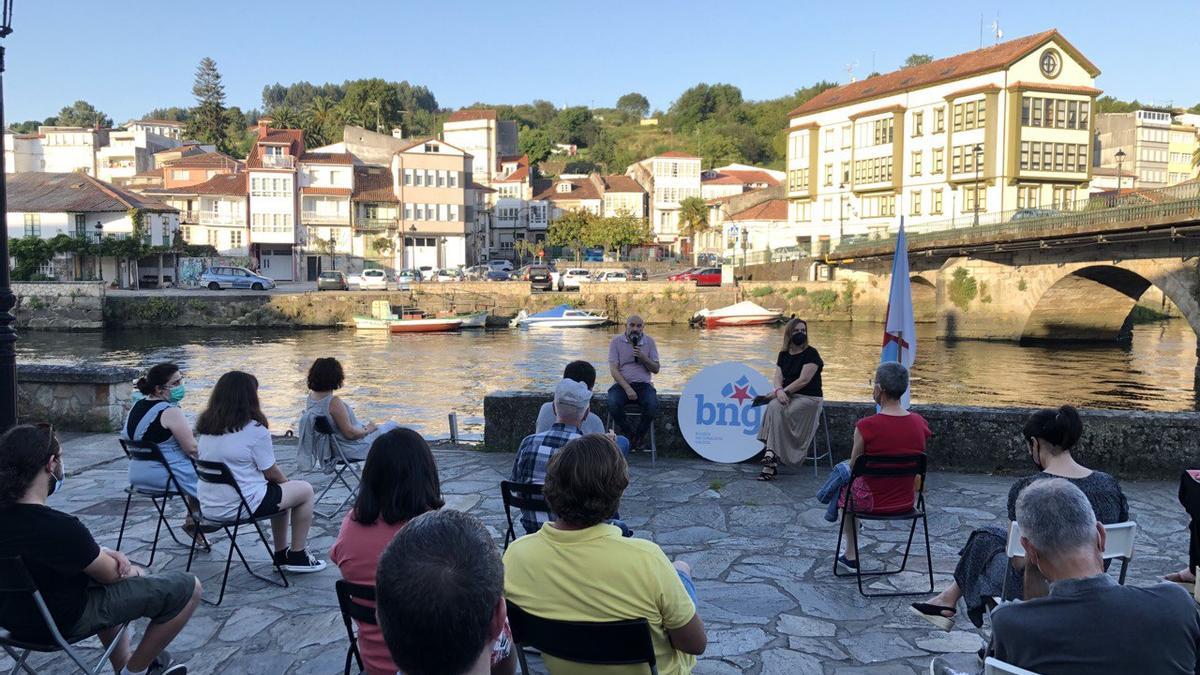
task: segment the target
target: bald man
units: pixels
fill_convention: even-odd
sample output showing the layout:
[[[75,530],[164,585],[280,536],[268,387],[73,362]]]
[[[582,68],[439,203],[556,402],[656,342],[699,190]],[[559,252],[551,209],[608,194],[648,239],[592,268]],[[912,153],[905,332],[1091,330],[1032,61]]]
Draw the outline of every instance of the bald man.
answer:
[[[654,339],[644,334],[644,322],[640,316],[632,315],[626,321],[624,333],[614,336],[610,342],[608,359],[611,374],[615,382],[608,391],[607,404],[615,424],[617,432],[630,438],[632,449],[640,448],[657,412],[658,401],[655,388],[652,383],[652,376],[660,371],[659,355]],[[631,403],[636,404],[641,412],[636,428],[632,427],[626,415],[625,406]]]

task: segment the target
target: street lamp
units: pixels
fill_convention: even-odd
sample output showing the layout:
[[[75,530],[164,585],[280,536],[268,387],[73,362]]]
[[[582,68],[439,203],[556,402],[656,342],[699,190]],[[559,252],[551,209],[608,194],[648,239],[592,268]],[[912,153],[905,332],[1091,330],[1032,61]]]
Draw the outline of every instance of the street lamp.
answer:
[[[748,235],[748,230],[744,225],[741,229],[742,246],[743,258],[742,271],[743,281],[746,275],[747,261]]]
[[[973,226],[978,227],[979,223],[979,174],[983,150],[981,144],[976,144],[973,149],[975,173],[974,194],[974,207]]]
[[[12,291],[9,264],[8,230],[6,226],[0,234],[0,289],[0,432],[4,432],[17,424],[17,390],[15,352],[16,332],[13,326],[15,318],[11,311],[15,305],[16,299]],[[12,0],[2,0],[2,14],[0,18],[0,39],[12,33]],[[3,112],[2,74],[4,67],[4,48],[0,45],[0,129],[5,128]],[[7,205],[6,182],[0,179],[0,214],[7,216]],[[0,153],[0,177],[6,175],[3,155]]]
[[[409,263],[408,269],[415,270],[418,268],[415,264],[415,251],[416,247],[415,234],[417,231],[416,225],[411,225],[409,229],[410,236],[406,238],[405,249],[408,249],[408,241],[412,240],[412,250],[409,256],[408,264]]]
[[[1122,170],[1123,162],[1126,156],[1126,154],[1123,149],[1118,149],[1115,155],[1118,164],[1117,179],[1117,196],[1119,197],[1121,193],[1122,183]]]
[[[845,183],[841,183],[839,186],[839,238],[838,236],[839,245],[844,237],[844,217],[845,195],[844,193],[845,189]]]

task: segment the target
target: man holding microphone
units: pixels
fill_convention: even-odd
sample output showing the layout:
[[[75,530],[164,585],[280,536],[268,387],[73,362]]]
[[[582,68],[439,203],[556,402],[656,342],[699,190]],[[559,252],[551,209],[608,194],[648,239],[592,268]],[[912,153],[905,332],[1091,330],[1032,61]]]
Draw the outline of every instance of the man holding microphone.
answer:
[[[611,374],[616,383],[608,390],[607,405],[618,432],[630,438],[631,448],[635,450],[640,447],[654,420],[658,405],[656,391],[652,383],[652,376],[660,371],[659,355],[654,339],[644,334],[644,321],[638,315],[632,315],[627,319],[624,333],[613,337],[610,343],[608,360]],[[631,403],[637,404],[641,412],[636,430],[631,427],[625,411],[625,406]]]

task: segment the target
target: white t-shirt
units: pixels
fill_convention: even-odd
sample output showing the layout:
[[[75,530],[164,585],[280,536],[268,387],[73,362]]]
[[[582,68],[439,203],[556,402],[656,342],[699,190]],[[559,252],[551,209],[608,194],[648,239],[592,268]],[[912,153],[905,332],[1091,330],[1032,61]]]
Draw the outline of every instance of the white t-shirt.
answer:
[[[200,435],[198,439],[198,453],[201,460],[222,462],[227,465],[238,484],[251,510],[256,510],[266,494],[267,484],[263,472],[276,463],[270,431],[256,422],[252,421],[237,432],[218,435]],[[214,518],[232,518],[237,515],[240,502],[237,493],[230,487],[200,481],[198,488],[198,495],[204,515]]]

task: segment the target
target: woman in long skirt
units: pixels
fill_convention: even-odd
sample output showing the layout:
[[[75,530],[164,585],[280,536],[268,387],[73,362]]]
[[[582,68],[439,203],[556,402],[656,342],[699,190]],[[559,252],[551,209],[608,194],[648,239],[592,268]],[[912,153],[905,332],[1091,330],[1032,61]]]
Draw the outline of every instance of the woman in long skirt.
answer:
[[[778,355],[773,379],[774,389],[771,401],[767,404],[758,438],[766,445],[762,461],[763,469],[757,480],[770,481],[777,476],[779,462],[789,466],[801,464],[808,456],[810,446],[816,433],[822,408],[823,396],[821,375],[824,365],[818,351],[808,343],[808,322],[794,317],[784,327],[782,348]]]

